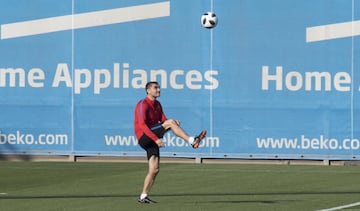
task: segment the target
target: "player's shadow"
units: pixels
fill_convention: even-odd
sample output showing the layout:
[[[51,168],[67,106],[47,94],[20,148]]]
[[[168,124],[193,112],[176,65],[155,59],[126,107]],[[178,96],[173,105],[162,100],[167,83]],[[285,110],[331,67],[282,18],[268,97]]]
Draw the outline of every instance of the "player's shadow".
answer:
[[[2,146],[1,144],[0,155],[0,161],[3,161],[10,160],[10,157],[14,158],[18,160],[26,161],[30,161],[32,157],[31,155],[25,154],[20,154],[19,150],[13,145],[9,144],[3,144]]]
[[[170,194],[155,194],[152,196],[157,198],[166,197],[195,197],[220,196],[218,197],[225,196],[256,196],[289,195],[328,195],[349,194],[347,195],[356,194],[360,194],[360,191],[353,191],[341,192],[343,191],[335,192],[323,192],[319,191],[319,192],[314,191],[314,192],[309,191],[307,192],[278,192],[256,193],[202,193],[196,194],[192,193]],[[137,198],[139,195],[131,194],[96,194],[92,195],[86,194],[81,194],[77,195],[71,194],[67,195],[66,194],[62,195],[0,195],[0,200],[30,199],[59,199],[94,198]],[[280,202],[279,200],[238,200],[230,199],[228,200],[216,200],[201,202],[204,203],[261,203],[268,204]]]
[[[198,193],[200,194],[193,193],[173,194],[160,194],[155,196],[158,196],[170,197],[193,196],[257,196],[266,195],[264,196],[273,195],[328,195],[347,194],[360,194],[360,191],[331,191],[327,192],[323,191],[305,191],[301,192],[268,192],[260,193],[262,192],[256,193],[207,193]]]
[[[4,200],[9,199],[7,200],[16,199],[73,199],[92,198],[135,198],[139,196],[137,195],[129,195],[113,194],[109,194],[89,195],[84,195],[78,194],[80,195],[74,195],[70,194],[68,195],[4,195],[0,196],[0,200]]]
[[[300,201],[298,200],[214,200],[210,201],[202,201],[197,203],[204,203],[225,204],[229,203],[234,204],[238,203],[240,204],[245,203],[249,203],[266,204],[272,204],[284,202],[289,202]]]

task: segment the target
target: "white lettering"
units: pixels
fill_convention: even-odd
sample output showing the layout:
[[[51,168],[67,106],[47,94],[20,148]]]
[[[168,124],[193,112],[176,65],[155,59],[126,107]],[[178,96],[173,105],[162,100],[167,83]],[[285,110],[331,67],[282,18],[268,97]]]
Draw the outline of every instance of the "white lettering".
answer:
[[[186,75],[186,85],[191,89],[201,89],[202,76],[200,72],[196,70],[190,70]]]
[[[44,87],[44,82],[43,82],[45,78],[45,74],[44,74],[43,70],[42,70],[38,68],[34,68],[30,70],[28,74],[28,82],[31,87],[37,88]]]
[[[276,90],[282,90],[282,74],[283,70],[281,66],[277,66],[276,69],[276,74],[274,75],[269,75],[269,67],[267,66],[263,66],[262,69],[262,89],[265,90],[269,90],[269,81],[271,80],[275,81],[276,85]]]
[[[18,81],[18,86],[21,87],[25,87],[25,73],[24,69],[20,68],[0,68],[0,87],[6,87],[7,85],[7,79],[9,76],[9,86],[12,87],[16,87],[17,85],[16,81]]]
[[[80,94],[82,88],[87,88],[90,86],[91,82],[91,72],[87,69],[75,69],[75,75],[74,90],[75,94]]]
[[[82,91],[92,89],[93,94],[100,94],[105,90],[110,88],[115,89],[124,88],[143,89],[146,83],[150,80],[159,82],[162,89],[170,88],[179,90],[184,89],[198,90],[202,89],[213,90],[218,88],[220,84],[218,78],[219,72],[216,70],[208,70],[203,72],[195,69],[188,70],[176,69],[169,71],[165,69],[130,69],[130,63],[113,63],[110,68],[95,68],[97,69],[83,68],[71,69],[67,63],[58,63],[54,72],[54,76],[51,82],[51,87],[56,88],[60,87],[73,88],[74,94],[81,94]],[[0,87],[22,87],[29,86],[35,88],[42,88],[46,85],[45,80],[46,72],[39,68],[32,68],[27,72],[21,68],[0,68]],[[339,86],[344,88],[343,84],[346,83],[346,78],[339,76],[338,81]],[[281,73],[279,77],[281,78]]]
[[[184,75],[184,71],[182,70],[175,70],[171,72],[170,77],[170,83],[172,88],[177,89],[182,89],[184,88],[184,84],[178,84],[177,81],[178,76],[182,76]]]
[[[285,84],[288,89],[288,90],[292,91],[296,91],[301,89],[303,81],[302,78],[301,74],[297,72],[293,71],[291,72],[290,72],[286,75]]]
[[[56,70],[54,79],[52,85],[52,87],[59,87],[60,82],[65,82],[67,88],[68,87],[72,87],[72,81],[69,70],[68,65],[65,63],[59,63]]]
[[[350,91],[351,85],[351,76],[346,72],[338,72],[334,77],[334,86],[336,90],[341,91]]]
[[[104,69],[95,69],[94,78],[94,93],[96,94],[100,94],[100,90],[106,88],[110,86],[111,82],[111,75],[109,71],[110,70]],[[101,79],[103,78],[104,80]]]
[[[210,70],[210,71],[205,72],[204,76],[207,81],[210,82],[210,85],[205,85],[204,88],[207,89],[211,90],[216,89],[219,87],[219,81],[214,77],[212,76],[218,75],[218,71],[214,70]]]
[[[334,74],[327,72],[316,72],[318,71],[304,73],[296,71],[293,71],[286,73],[283,72],[283,66],[277,66],[276,69],[275,74],[270,75],[268,66],[262,66],[262,90],[269,90],[271,80],[275,82],[275,90],[282,91],[284,85],[287,90],[292,91],[297,91],[301,90],[308,91],[330,91],[334,89],[341,92],[350,91],[352,82],[350,74],[346,72],[338,72]],[[285,79],[285,83],[283,85],[283,79]]]
[[[141,69],[136,69],[138,70],[134,70],[133,73],[139,75],[138,77],[134,77],[132,81],[132,86],[135,88],[144,88],[147,82],[147,75],[146,71]]]

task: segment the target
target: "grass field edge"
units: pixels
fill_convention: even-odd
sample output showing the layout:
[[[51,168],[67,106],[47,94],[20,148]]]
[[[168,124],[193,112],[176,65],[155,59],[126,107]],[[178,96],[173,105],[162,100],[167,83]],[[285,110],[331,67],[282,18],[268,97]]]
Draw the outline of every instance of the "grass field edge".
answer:
[[[269,159],[245,159],[223,158],[200,158],[166,157],[162,157],[161,160],[162,163],[187,163],[210,164],[255,164],[288,165],[310,165],[341,166],[345,166],[349,165],[354,166],[360,166],[360,161],[348,160],[301,160],[293,159],[295,160]],[[142,163],[146,163],[147,161],[145,157],[121,156],[71,156],[63,155],[65,156],[58,155],[54,156],[54,155],[47,156],[39,155],[34,156],[24,155],[0,155],[0,161],[20,161],[43,162],[109,162]]]

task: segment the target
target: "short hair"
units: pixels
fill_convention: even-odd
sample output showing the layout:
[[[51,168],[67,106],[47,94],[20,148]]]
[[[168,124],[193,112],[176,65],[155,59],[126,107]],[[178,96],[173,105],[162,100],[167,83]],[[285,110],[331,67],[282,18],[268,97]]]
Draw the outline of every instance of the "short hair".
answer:
[[[146,83],[145,88],[146,93],[147,93],[147,89],[149,89],[153,84],[158,85],[159,85],[157,81],[150,81]]]

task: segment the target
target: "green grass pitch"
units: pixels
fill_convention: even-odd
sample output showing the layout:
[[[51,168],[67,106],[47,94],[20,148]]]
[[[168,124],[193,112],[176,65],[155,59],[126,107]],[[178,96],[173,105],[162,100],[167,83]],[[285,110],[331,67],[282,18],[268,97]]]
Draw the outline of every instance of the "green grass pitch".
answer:
[[[354,166],[308,166],[286,165],[251,165],[229,164],[182,164],[162,163],[160,169],[160,173],[151,193],[151,198],[159,202],[158,204],[138,204],[137,199],[142,187],[143,180],[147,169],[147,163],[98,163],[16,162],[0,161],[0,211],[17,211],[21,210],[34,211],[80,211],[145,210],[188,210],[192,211],[201,210],[209,211],[214,210],[318,210],[359,202],[360,198],[360,167]],[[359,209],[360,207],[354,207],[351,209]]]

